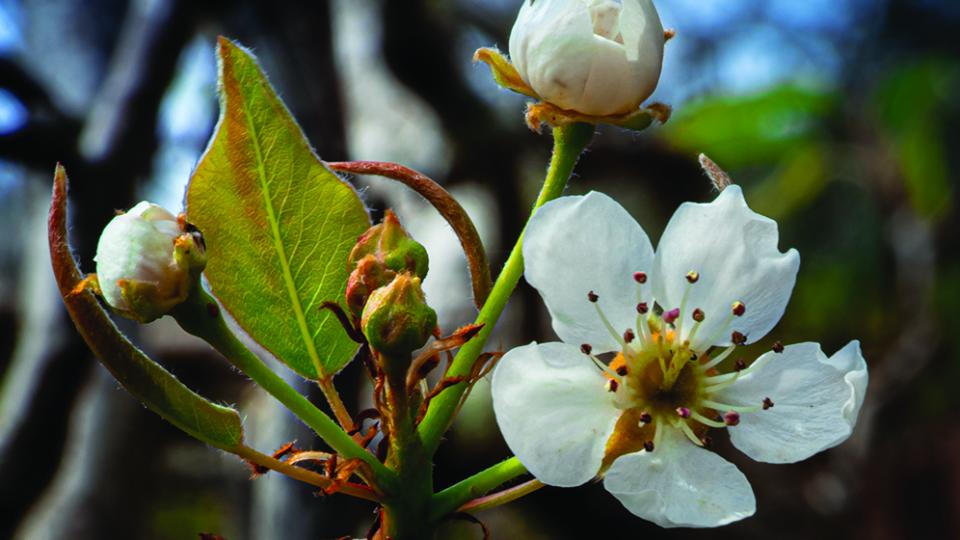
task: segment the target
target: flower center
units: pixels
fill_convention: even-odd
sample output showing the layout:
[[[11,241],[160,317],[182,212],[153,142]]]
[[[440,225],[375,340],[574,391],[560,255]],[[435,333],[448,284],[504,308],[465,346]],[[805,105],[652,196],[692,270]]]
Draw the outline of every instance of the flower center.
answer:
[[[662,429],[678,429],[697,445],[708,446],[711,439],[706,435],[710,428],[721,428],[739,425],[741,413],[750,413],[768,409],[774,405],[768,397],[755,406],[742,406],[724,403],[717,394],[751,370],[739,359],[729,373],[720,373],[716,368],[730,356],[737,346],[745,343],[746,337],[738,331],[731,331],[734,321],[745,313],[747,307],[740,301],[733,302],[725,323],[721,325],[718,335],[704,343],[716,343],[728,331],[733,345],[719,349],[705,344],[696,351],[691,344],[707,314],[695,307],[689,314],[695,323],[685,335],[682,328],[689,291],[699,280],[699,273],[692,271],[686,275],[688,286],[678,308],[664,310],[651,301],[644,302],[643,287],[647,280],[646,273],[638,272],[633,276],[638,286],[638,296],[636,330],[628,329],[619,335],[601,309],[599,296],[591,292],[587,296],[602,323],[621,345],[621,351],[608,366],[592,355],[592,346],[584,344],[581,349],[605,372],[608,379],[606,385],[617,407],[624,410],[607,445],[605,467],[621,455],[642,450],[653,452]]]

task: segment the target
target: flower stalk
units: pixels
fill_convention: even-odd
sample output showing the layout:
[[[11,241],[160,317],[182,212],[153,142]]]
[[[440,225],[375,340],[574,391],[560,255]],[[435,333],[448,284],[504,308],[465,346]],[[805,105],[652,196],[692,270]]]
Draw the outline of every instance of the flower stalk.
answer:
[[[448,377],[467,376],[478,358],[522,275],[524,266],[522,251],[523,232],[521,233],[475,322],[483,327],[477,336],[460,349],[448,372]],[[594,126],[589,124],[569,124],[553,129],[554,149],[545,180],[531,213],[531,217],[543,204],[560,196],[567,184],[576,163],[593,136]],[[441,436],[449,427],[461,398],[468,384],[460,383],[449,388],[432,400],[419,429],[425,450],[431,456],[436,450]]]
[[[361,459],[373,470],[375,484],[382,488],[394,481],[395,475],[371,454],[361,447],[332,419],[286,382],[245,346],[240,341],[228,327],[214,298],[205,291],[198,284],[186,302],[178,306],[171,313],[184,330],[206,341],[225,357],[229,362],[269,393],[311,428],[342,457],[348,459]]]

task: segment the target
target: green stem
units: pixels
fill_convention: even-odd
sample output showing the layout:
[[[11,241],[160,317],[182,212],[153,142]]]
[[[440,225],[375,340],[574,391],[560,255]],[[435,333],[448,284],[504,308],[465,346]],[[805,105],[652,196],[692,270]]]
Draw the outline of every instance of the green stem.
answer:
[[[455,511],[465,503],[483,495],[505,483],[528,472],[516,457],[512,457],[497,464],[435,494],[432,499],[431,506],[431,518],[436,521]]]
[[[171,313],[184,330],[208,342],[238,369],[269,393],[310,427],[332,448],[342,457],[348,459],[361,459],[370,467],[379,483],[391,482],[395,475],[356,442],[327,415],[275,373],[258,357],[242,344],[228,327],[220,312],[215,300],[197,283],[189,299]]]
[[[476,320],[483,328],[480,333],[460,349],[447,373],[448,377],[468,376],[494,328],[521,276],[524,268],[522,250],[523,233],[521,233]],[[531,212],[531,217],[539,207],[561,195],[579,157],[593,136],[594,126],[589,124],[571,124],[554,128],[554,151],[544,183]],[[434,453],[444,432],[448,429],[458,404],[467,386],[465,382],[450,387],[432,400],[419,429],[424,446],[429,456]]]
[[[474,513],[490,509],[510,503],[545,487],[545,484],[536,479],[532,479],[515,486],[492,494],[477,498],[459,507],[456,511],[461,512]]]

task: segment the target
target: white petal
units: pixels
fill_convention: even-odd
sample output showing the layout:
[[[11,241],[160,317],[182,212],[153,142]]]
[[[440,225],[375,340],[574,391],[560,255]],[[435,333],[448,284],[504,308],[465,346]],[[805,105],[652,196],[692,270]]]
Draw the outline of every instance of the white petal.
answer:
[[[670,220],[657,249],[654,273],[651,277],[658,302],[666,309],[679,307],[688,285],[690,290],[683,322],[685,336],[693,326],[692,313],[695,308],[701,308],[707,315],[693,342],[694,349],[702,349],[708,346],[728,344],[733,330],[746,334],[748,344],[759,340],[773,328],[782,316],[794,286],[799,265],[799,255],[795,249],[782,254],[778,248],[778,231],[776,222],[754,212],[747,206],[740,188],[734,185],[727,188],[713,202],[706,204],[684,203]],[[742,301],[746,307],[745,315],[735,319],[729,328],[723,328],[729,319],[732,302]],[[700,272],[699,282],[690,286],[684,276],[691,271]]]
[[[717,527],[749,517],[755,513],[755,498],[747,479],[736,467],[719,456],[693,444],[674,428],[663,429],[660,443],[651,454],[645,451],[622,456],[615,461],[605,475],[604,486],[633,514],[664,527]]]
[[[591,290],[600,296],[599,305],[619,334],[636,326],[636,284],[632,277],[634,272],[647,271],[653,265],[653,250],[647,235],[623,207],[604,194],[592,192],[585,196],[562,197],[543,206],[530,221],[523,242],[527,281],[539,290],[551,314],[553,327],[562,340],[572,345],[591,344],[597,353],[618,350],[619,346],[613,335],[606,330],[587,296]]]
[[[597,474],[603,458],[606,443],[613,431],[620,412],[614,405],[611,396],[605,389],[606,379],[587,357],[575,347],[560,343],[532,344],[510,350],[501,360],[494,373],[492,385],[493,403],[497,421],[508,446],[533,475],[546,484],[563,487],[573,487],[587,482]]]
[[[789,463],[802,460],[845,441],[853,431],[866,390],[868,379],[867,367],[860,350],[859,342],[853,341],[828,359],[815,342],[788,346],[781,354],[770,352],[763,355],[737,383],[719,393],[717,401],[734,405],[758,405],[768,396],[775,404],[769,410],[742,414],[739,426],[730,428],[730,435],[734,445],[755,460],[773,463]]]

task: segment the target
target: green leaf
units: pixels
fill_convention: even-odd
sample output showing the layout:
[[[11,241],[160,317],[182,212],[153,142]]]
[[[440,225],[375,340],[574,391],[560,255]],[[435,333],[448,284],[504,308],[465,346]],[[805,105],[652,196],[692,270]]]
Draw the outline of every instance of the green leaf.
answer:
[[[298,125],[270,85],[251,53],[221,36],[218,45],[221,114],[216,133],[192,177],[187,194],[187,218],[203,232],[208,250],[207,276],[211,289],[242,328],[256,341],[298,373],[312,379],[331,377],[346,365],[357,351],[357,344],[350,340],[335,317],[320,308],[322,302],[342,300],[348,275],[346,261],[351,247],[370,224],[365,207],[353,188],[329,171],[315,154]]]
[[[170,373],[153,361],[128,341],[117,329],[94,295],[83,288],[81,274],[71,253],[67,235],[67,178],[63,166],[57,166],[48,225],[48,237],[54,274],[69,314],[83,338],[97,357],[126,390],[152,410],[188,434],[213,446],[229,451],[241,445],[244,436],[241,421],[236,410],[214,404],[187,388]]]
[[[795,146],[808,144],[822,138],[822,124],[835,110],[836,96],[830,93],[784,85],[751,95],[709,97],[697,103],[683,106],[661,132],[668,142],[681,150],[692,153],[703,152],[726,168],[733,169],[761,164],[778,163],[783,155]]]

